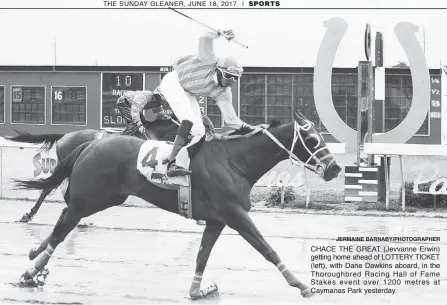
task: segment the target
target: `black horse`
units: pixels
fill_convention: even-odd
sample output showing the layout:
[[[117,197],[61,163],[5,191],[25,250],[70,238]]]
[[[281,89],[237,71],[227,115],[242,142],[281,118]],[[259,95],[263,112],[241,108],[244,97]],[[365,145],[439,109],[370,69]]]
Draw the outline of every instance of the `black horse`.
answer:
[[[105,130],[84,129],[84,130],[75,131],[64,134],[37,134],[37,135],[15,130],[18,135],[16,136],[6,136],[5,138],[11,141],[25,143],[42,144],[42,150],[50,150],[56,143],[56,155],[59,161],[65,159],[75,148],[84,143],[92,141],[99,138],[106,138],[112,136],[118,135],[121,133],[110,133]],[[147,121],[145,123],[146,133],[144,137],[141,134],[137,133],[137,137],[144,139],[162,140],[169,141],[174,141],[178,126],[174,117],[170,120],[158,120],[153,122]],[[43,189],[37,201],[30,211],[22,216],[20,222],[29,222],[37,213],[46,197],[51,193],[51,190]]]
[[[251,208],[250,193],[253,185],[267,172],[279,162],[288,158],[294,163],[299,163],[321,176],[327,182],[337,177],[341,169],[321,136],[312,124],[299,113],[294,113],[294,122],[264,130],[255,135],[233,139],[216,140],[202,144],[191,161],[190,168],[192,172],[192,219],[207,221],[198,255],[195,274],[189,293],[192,299],[197,299],[214,292],[218,288],[200,290],[201,280],[212,248],[226,225],[235,230],[261,254],[279,270],[289,285],[300,289],[303,297],[311,297],[312,293],[309,287],[297,279],[281,260],[279,256],[264,239],[248,214]],[[177,191],[160,188],[151,182],[136,169],[140,165],[139,156],[140,148],[147,142],[133,137],[119,136],[85,143],[79,146],[66,158],[60,162],[50,177],[37,180],[16,180],[17,187],[27,189],[55,189],[65,178],[70,177],[70,185],[66,195],[68,206],[63,211],[52,233],[42,242],[37,251],[33,249],[30,258],[38,257],[33,268],[26,270],[22,277],[25,283],[34,283],[34,279],[46,266],[54,250],[76,226],[81,219],[113,206],[121,205],[129,195],[136,196],[167,211],[179,214]],[[140,161],[145,167],[153,161],[149,153]]]

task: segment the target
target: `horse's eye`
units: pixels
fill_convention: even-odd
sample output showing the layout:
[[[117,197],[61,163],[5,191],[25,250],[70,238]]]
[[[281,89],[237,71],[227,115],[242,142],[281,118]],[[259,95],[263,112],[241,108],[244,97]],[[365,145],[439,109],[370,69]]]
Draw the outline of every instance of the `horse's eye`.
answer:
[[[316,148],[319,144],[319,142],[315,135],[311,135],[307,137],[306,136],[305,142],[307,147],[310,148]]]

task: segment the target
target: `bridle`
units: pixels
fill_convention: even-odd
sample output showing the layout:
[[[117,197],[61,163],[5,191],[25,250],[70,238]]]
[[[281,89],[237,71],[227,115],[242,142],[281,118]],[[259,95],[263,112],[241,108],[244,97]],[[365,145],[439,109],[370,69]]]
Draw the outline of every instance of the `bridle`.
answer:
[[[329,148],[325,145],[319,148],[312,153],[306,144],[301,134],[301,130],[305,131],[309,131],[312,126],[312,123],[306,119],[306,123],[302,126],[295,121],[294,124],[294,137],[292,143],[290,151],[274,136],[266,129],[262,129],[262,132],[265,134],[281,148],[288,153],[289,159],[293,165],[301,165],[308,169],[313,171],[318,174],[322,174],[326,169],[326,165],[322,161],[333,156],[329,153],[321,158],[317,157],[318,153]],[[300,140],[303,146],[309,154],[309,158],[304,162],[300,160],[293,152],[298,139]],[[319,135],[310,135],[317,138],[317,144],[314,148],[319,147],[321,143]],[[315,165],[308,163],[312,160],[315,160]],[[260,130],[255,130],[257,131],[252,133],[256,133]]]

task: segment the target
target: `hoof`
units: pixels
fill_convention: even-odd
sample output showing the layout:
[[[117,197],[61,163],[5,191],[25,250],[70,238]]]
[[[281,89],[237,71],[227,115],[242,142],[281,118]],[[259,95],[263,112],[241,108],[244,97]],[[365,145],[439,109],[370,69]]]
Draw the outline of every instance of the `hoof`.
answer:
[[[40,254],[37,250],[37,248],[32,248],[31,250],[30,248],[29,255],[29,260],[33,260]]]
[[[39,287],[38,283],[32,278],[28,279],[26,279],[25,280],[24,275],[22,275],[19,281],[15,286],[26,288],[34,288]]]
[[[25,213],[19,221],[19,222],[24,223],[28,223],[31,219],[33,217],[29,217],[31,216],[27,213]]]
[[[305,298],[309,298],[315,295],[314,294],[314,293],[311,292],[311,288],[308,288],[306,289],[302,291],[301,290],[301,295]]]
[[[210,285],[206,288],[190,294],[191,299],[194,300],[203,299],[201,298],[215,297],[219,296],[218,288],[216,284],[214,283],[211,285]]]
[[[33,277],[28,270],[24,272],[19,280],[19,284],[18,285],[22,287],[35,287],[44,286],[46,282],[49,272],[47,268],[45,268],[41,270]]]
[[[197,225],[202,226],[206,225],[206,221],[202,220],[197,220],[196,223]]]

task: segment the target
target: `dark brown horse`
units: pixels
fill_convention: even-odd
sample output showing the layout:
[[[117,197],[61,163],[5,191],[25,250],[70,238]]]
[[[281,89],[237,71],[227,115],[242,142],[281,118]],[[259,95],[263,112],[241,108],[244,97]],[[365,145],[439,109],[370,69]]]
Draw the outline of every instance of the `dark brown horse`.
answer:
[[[18,135],[16,136],[6,136],[5,138],[11,141],[25,143],[42,144],[42,150],[49,150],[56,144],[56,155],[58,160],[62,160],[68,156],[75,148],[84,143],[92,141],[100,137],[104,138],[115,135],[115,133],[91,129],[86,129],[84,130],[75,131],[65,134],[37,134],[37,135],[15,130]],[[174,141],[178,126],[175,122],[175,117],[171,120],[159,120],[152,122],[146,121],[146,136],[150,139],[157,140]],[[36,203],[29,212],[24,214],[19,222],[27,222],[31,221],[38,211],[46,197],[53,191],[45,188],[41,193]]]
[[[198,255],[195,275],[189,293],[192,299],[197,299],[216,291],[217,287],[204,290],[200,289],[202,276],[212,249],[225,226],[234,229],[262,255],[280,271],[289,285],[300,289],[303,297],[311,297],[312,293],[307,285],[298,280],[292,272],[288,269],[274,250],[265,240],[253,222],[248,213],[251,208],[250,195],[253,184],[279,162],[288,158],[294,163],[299,162],[328,181],[337,177],[341,169],[321,136],[311,123],[300,114],[294,112],[294,122],[260,131],[257,135],[233,139],[215,140],[202,145],[191,161],[190,168],[192,172],[192,219],[207,221]],[[22,277],[24,283],[34,283],[34,279],[46,266],[54,250],[76,226],[81,219],[113,206],[121,205],[129,195],[136,196],[167,211],[179,214],[177,191],[160,188],[153,184],[136,169],[140,148],[146,142],[133,137],[119,136],[85,143],[78,147],[58,165],[50,177],[37,180],[16,180],[17,187],[27,189],[55,189],[65,178],[70,177],[70,186],[67,192],[68,206],[64,209],[51,234],[42,242],[37,250],[30,250],[30,260],[38,257],[33,268],[26,270]],[[141,162],[147,163],[149,154]]]

